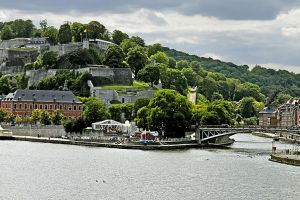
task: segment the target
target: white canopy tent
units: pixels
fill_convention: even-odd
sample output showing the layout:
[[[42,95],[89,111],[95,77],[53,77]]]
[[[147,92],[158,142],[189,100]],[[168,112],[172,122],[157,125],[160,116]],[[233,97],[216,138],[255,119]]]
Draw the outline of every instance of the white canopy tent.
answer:
[[[108,131],[116,131],[127,132],[128,128],[128,125],[112,120],[105,120],[103,121],[92,123],[92,128],[93,130]]]

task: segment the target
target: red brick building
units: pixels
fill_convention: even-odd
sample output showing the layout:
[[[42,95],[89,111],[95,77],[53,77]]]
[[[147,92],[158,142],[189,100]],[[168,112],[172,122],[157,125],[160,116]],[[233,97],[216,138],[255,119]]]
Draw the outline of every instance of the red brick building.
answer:
[[[50,114],[56,110],[58,110],[64,115],[65,119],[75,117],[73,118],[78,118],[82,116],[82,102],[78,100],[74,94],[70,91],[41,90],[36,90],[20,89],[13,92],[15,93],[10,93],[6,96],[0,100],[0,107],[8,112],[15,114],[13,115],[18,115],[23,118],[31,116],[31,114],[34,109],[45,110],[49,112]]]

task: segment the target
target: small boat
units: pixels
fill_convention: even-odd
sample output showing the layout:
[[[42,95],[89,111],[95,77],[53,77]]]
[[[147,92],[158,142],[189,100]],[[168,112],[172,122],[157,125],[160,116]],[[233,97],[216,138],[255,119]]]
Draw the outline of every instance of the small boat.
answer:
[[[0,124],[0,140],[6,140],[13,139],[13,135],[11,130],[3,129]]]
[[[157,142],[157,139],[156,139],[158,135],[158,132],[145,131],[141,133],[140,136],[140,142],[141,142],[145,144],[151,144],[156,145],[161,143]]]

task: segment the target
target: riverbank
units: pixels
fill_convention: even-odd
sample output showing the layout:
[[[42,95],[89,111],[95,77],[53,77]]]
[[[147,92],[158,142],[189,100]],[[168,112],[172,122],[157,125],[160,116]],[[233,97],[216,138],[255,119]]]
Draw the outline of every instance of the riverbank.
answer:
[[[271,154],[271,158],[268,160],[275,162],[291,165],[298,166],[300,166],[300,156],[298,155],[294,155],[278,154]]]
[[[13,136],[12,140],[23,141],[35,142],[48,143],[58,144],[77,145],[85,146],[98,147],[114,148],[125,149],[130,149],[151,150],[166,150],[181,149],[202,148],[203,146],[199,144],[195,141],[190,143],[174,144],[153,145],[145,144],[127,144],[105,143],[86,141],[71,140],[67,139],[53,138],[38,137],[22,136]]]
[[[252,135],[260,137],[269,138],[274,138],[275,136],[275,134],[273,133],[259,132],[253,132]]]

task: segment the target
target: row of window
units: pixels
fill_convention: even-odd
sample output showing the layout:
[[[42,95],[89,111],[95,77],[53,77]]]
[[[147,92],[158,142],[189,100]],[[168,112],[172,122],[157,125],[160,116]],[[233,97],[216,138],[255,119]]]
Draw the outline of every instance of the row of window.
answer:
[[[76,118],[79,116],[65,116],[63,117],[66,121],[66,119],[71,119],[75,117]],[[27,115],[26,113],[22,116],[22,114],[20,117],[26,117],[24,118],[28,117],[31,117],[31,114]]]
[[[64,105],[55,105],[49,104],[51,105],[45,104],[16,104],[15,102],[14,107],[14,109],[27,109],[31,110],[34,109],[55,110],[59,109],[60,110],[75,110],[73,111],[79,110],[79,112],[82,108],[81,105],[68,105],[70,106]]]

